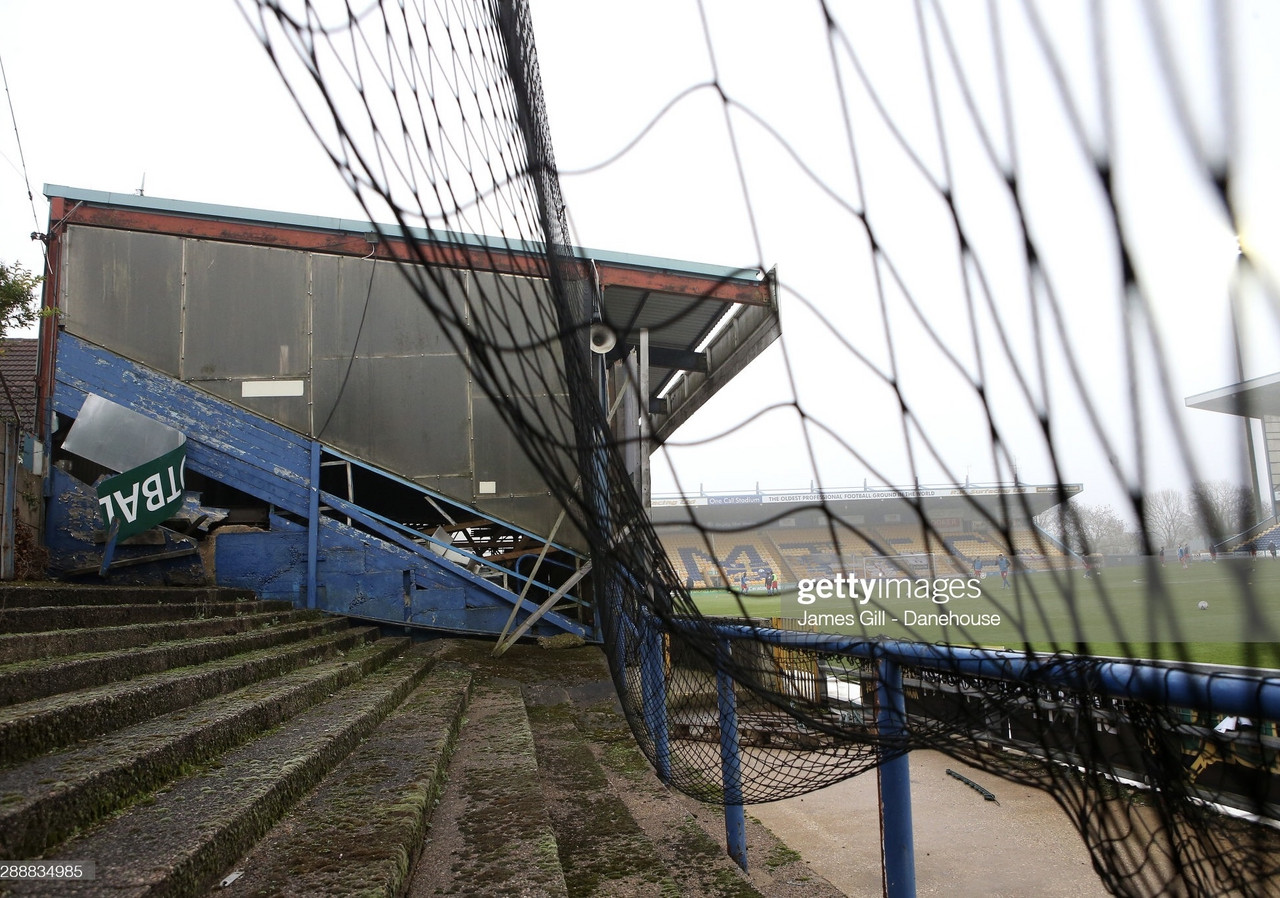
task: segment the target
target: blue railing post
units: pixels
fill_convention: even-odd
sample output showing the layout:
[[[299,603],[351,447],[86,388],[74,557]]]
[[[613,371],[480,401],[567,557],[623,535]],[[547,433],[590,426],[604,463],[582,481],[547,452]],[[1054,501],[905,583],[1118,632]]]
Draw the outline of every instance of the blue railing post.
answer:
[[[724,794],[726,837],[729,854],[744,872],[748,869],[746,849],[745,812],[743,804],[739,739],[733,678],[725,670],[731,650],[729,641],[723,639],[718,642],[716,673],[722,776]]]
[[[908,754],[903,752],[882,762],[879,768],[880,805],[882,818],[882,857],[887,898],[913,898],[916,894],[912,818]],[[893,659],[881,657],[877,659],[877,726],[879,736],[885,746],[881,751],[895,752],[895,743],[906,741],[905,697],[903,692],[901,666]]]
[[[308,496],[307,571],[305,589],[305,608],[312,609],[317,608],[318,552],[320,524],[319,500],[320,496],[321,447],[319,442],[312,441],[310,449],[310,488]]]
[[[668,785],[671,781],[670,754],[666,697],[667,693],[664,632],[656,616],[642,611],[645,628],[643,636],[642,673],[642,697],[646,726],[654,746],[656,772],[661,782]]]

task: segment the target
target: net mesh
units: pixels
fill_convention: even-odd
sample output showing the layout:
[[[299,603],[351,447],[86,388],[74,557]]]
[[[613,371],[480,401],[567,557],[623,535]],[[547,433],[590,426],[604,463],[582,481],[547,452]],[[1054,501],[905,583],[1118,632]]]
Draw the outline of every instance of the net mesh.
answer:
[[[529,7],[523,2],[241,2],[247,18],[367,216],[411,248],[400,267],[473,365],[473,373],[590,546],[594,602],[613,677],[639,744],[669,783],[708,802],[762,802],[800,794],[860,774],[905,751],[928,747],[1051,794],[1081,831],[1103,883],[1116,894],[1260,894],[1274,891],[1280,858],[1274,828],[1276,744],[1272,721],[1222,714],[1210,688],[1182,687],[1202,656],[1179,576],[1190,568],[1180,549],[1197,527],[1210,535],[1214,616],[1238,666],[1212,679],[1262,702],[1277,684],[1264,528],[1248,529],[1206,488],[1177,503],[1160,484],[1162,471],[1203,482],[1177,385],[1184,334],[1231,343],[1236,377],[1245,370],[1251,337],[1274,332],[1277,292],[1260,248],[1242,239],[1229,296],[1166,303],[1185,251],[1162,224],[1210,219],[1219,238],[1241,233],[1266,210],[1249,188],[1262,165],[1246,124],[1255,107],[1241,36],[1252,26],[1237,4],[1166,8],[1153,4],[989,4],[979,16],[927,1],[900,8],[901,20],[864,22],[852,11],[821,3],[773,23],[805,37],[808,63],[791,72],[751,63],[814,108],[803,113],[823,138],[813,156],[776,104],[777,122],[739,96],[720,9],[699,7],[700,49],[712,78],[677,92],[641,138],[693,101],[706,101],[723,128],[721,168],[737,186],[741,226],[764,272],[775,239],[812,215],[813,252],[777,290],[803,338],[779,341],[776,383],[726,427],[661,449],[731,453],[760,439],[758,425],[806,462],[816,486],[776,515],[727,523],[688,501],[672,521],[706,566],[686,565],[655,530],[608,417],[604,362],[587,341],[601,301],[590,271],[574,251],[544,106]],[[724,557],[724,540],[784,519],[810,548],[790,555],[778,536],[764,538],[795,576],[779,616],[821,609],[838,638],[793,636],[811,625],[762,618],[749,592],[780,573]],[[1070,498],[1071,454],[1083,449],[1099,458],[1119,515],[1137,523],[1136,547],[1107,548],[1115,528]],[[437,249],[479,233],[493,256],[481,268],[520,276],[473,280],[464,306],[446,286],[465,266],[439,266]],[[824,487],[858,471],[894,487],[895,519],[866,520]],[[889,655],[902,664],[907,702],[900,732],[876,725],[878,664]],[[727,789],[721,752],[725,704],[734,706],[742,782]],[[971,584],[1007,627],[993,638],[976,611],[937,592]],[[976,454],[1006,488],[976,489],[960,469]],[[1019,467],[1044,469],[1053,511],[1020,484]],[[951,484],[963,511],[936,512],[928,478]],[[691,586],[727,585],[728,608],[713,616]],[[1153,103],[1168,126],[1154,147],[1140,110]],[[1217,470],[1248,476],[1236,446],[1223,446]],[[860,614],[898,614],[894,639]],[[809,266],[838,269],[837,287],[817,285]],[[1236,546],[1262,547],[1262,556],[1228,557]],[[577,178],[624,166],[625,153]],[[887,51],[892,28],[911,52]],[[1170,204],[1170,182],[1192,185]]]

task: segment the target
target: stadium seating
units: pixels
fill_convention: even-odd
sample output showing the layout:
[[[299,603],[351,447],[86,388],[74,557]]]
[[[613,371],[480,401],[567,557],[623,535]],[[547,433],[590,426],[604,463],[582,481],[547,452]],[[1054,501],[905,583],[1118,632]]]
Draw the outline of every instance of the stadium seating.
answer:
[[[663,525],[658,534],[682,582],[698,588],[738,586],[745,571],[750,590],[762,586],[761,570],[771,569],[783,583],[794,583],[800,579],[832,577],[838,573],[867,573],[867,559],[885,556],[953,558],[959,562],[958,570],[966,570],[979,557],[989,571],[995,569],[999,555],[1004,554],[1023,570],[1043,570],[1073,563],[1070,555],[1029,526],[1013,529],[1007,543],[1000,532],[969,530],[958,534],[927,534],[918,523],[885,523],[832,530],[828,528],[775,528],[729,533],[702,533],[690,526]],[[913,562],[904,569],[934,569]],[[893,564],[873,568],[893,571]]]

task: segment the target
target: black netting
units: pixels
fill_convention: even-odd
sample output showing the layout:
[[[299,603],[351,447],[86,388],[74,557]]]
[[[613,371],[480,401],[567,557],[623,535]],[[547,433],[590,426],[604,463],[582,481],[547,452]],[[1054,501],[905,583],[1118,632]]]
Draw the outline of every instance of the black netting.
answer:
[[[1101,5],[1073,7],[1077,31],[1063,38],[1036,5],[991,4],[961,29],[942,4],[917,3],[908,27],[922,54],[913,67],[921,114],[902,127],[864,55],[867,39],[851,12],[805,8],[814,55],[826,61],[824,82],[791,87],[822,92],[837,134],[836,161],[810,159],[719,74],[714,16],[702,16],[712,80],[675,98],[713,95],[729,137],[726,163],[744,187],[747,227],[767,271],[769,226],[753,205],[780,169],[756,168],[741,149],[752,140],[774,143],[773,165],[790,167],[843,222],[836,263],[862,273],[864,286],[830,298],[807,291],[803,272],[776,285],[781,302],[824,332],[818,341],[781,345],[786,400],[747,409],[727,432],[707,439],[727,453],[747,450],[761,416],[790,426],[817,479],[810,493],[747,525],[688,502],[660,534],[651,521],[610,419],[603,358],[587,346],[601,300],[590,267],[574,252],[548,128],[528,6],[522,2],[327,3],[242,0],[247,17],[368,217],[411,249],[401,263],[589,546],[595,609],[614,679],[639,744],[669,783],[708,802],[761,802],[792,796],[866,772],[903,751],[928,747],[1051,794],[1082,832],[1102,881],[1116,894],[1258,894],[1273,890],[1280,860],[1275,830],[1256,818],[1276,819],[1276,731],[1261,709],[1276,707],[1274,603],[1280,584],[1256,573],[1270,559],[1262,529],[1241,528],[1207,486],[1183,501],[1184,530],[1166,528],[1167,497],[1150,458],[1156,442],[1187,478],[1199,477],[1169,366],[1195,364],[1167,353],[1158,262],[1138,236],[1154,214],[1131,189],[1126,62],[1141,49],[1145,84],[1173,123],[1181,169],[1226,231],[1242,228],[1243,124],[1250,111],[1233,54],[1234,4],[1206,6],[1212,84],[1207,105],[1178,70],[1173,7],[1133,4],[1124,31]],[[889,584],[923,584],[923,607],[936,615],[889,638],[877,632],[822,636],[805,624],[755,617],[749,593],[778,574],[723,555],[724,544],[763,531],[794,575],[785,592],[824,578],[860,585],[822,606],[828,615],[900,608],[880,601]],[[1074,168],[1061,174],[1098,214],[1064,231],[1036,210],[1041,172],[1011,56],[1033,57]],[[1198,522],[1211,537],[1196,564],[1222,563],[1214,587],[1245,627],[1216,639],[1239,647],[1234,670],[1198,665],[1176,577],[1186,569],[1173,551]],[[1110,459],[1122,515],[1139,522],[1136,547],[1104,546],[1113,533],[1071,501],[1065,458],[1083,444]],[[823,488],[821,471],[840,485],[844,464],[913,486],[883,490],[898,501],[892,519],[862,520]],[[969,488],[950,433],[930,418],[940,404],[963,407],[1005,489]],[[977,581],[987,610],[1006,619],[994,650],[981,621],[937,600],[936,583]],[[1237,263],[1235,285],[1262,297],[1263,327],[1275,326],[1275,286],[1247,243]],[[887,658],[901,669],[906,712],[896,732],[877,722],[877,686]],[[920,288],[918,245],[957,278],[946,297]],[[721,725],[732,706],[742,777],[726,794]],[[909,247],[884,222],[885,205],[916,208],[922,226]],[[1053,511],[1018,479],[1019,454],[1043,466]],[[441,265],[441,250],[480,233],[487,258]],[[949,482],[955,504],[940,518],[921,472]],[[1081,324],[1072,313],[1100,282],[1115,296]],[[717,587],[732,600],[729,614],[709,614],[692,588]],[[846,388],[808,391],[814,357]],[[1072,250],[1086,228],[1109,248],[1098,259]],[[1091,374],[1103,354],[1119,374],[1101,384]],[[444,288],[473,270],[510,274]],[[897,471],[886,469],[881,442],[896,446]],[[974,213],[998,207],[995,224]]]

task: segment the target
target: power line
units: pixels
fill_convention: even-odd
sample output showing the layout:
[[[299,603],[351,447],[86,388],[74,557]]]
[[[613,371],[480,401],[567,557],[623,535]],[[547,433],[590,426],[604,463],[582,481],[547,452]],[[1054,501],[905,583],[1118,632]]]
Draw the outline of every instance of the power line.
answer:
[[[37,233],[40,229],[40,224],[34,201],[34,196],[31,186],[12,98],[2,57],[0,57],[0,78],[3,82],[9,109],[17,146],[22,175],[33,217],[33,223]]]

